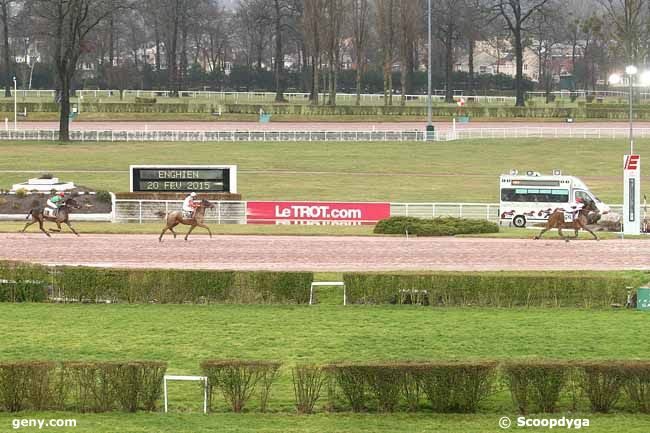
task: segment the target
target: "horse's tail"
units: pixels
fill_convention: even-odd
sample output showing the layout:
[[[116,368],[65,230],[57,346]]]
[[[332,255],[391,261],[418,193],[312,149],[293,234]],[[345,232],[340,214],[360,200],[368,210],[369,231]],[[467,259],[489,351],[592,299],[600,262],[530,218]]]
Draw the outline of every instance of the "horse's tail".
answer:
[[[161,210],[160,210],[156,212],[155,215],[160,218],[164,218],[167,215],[165,211]]]

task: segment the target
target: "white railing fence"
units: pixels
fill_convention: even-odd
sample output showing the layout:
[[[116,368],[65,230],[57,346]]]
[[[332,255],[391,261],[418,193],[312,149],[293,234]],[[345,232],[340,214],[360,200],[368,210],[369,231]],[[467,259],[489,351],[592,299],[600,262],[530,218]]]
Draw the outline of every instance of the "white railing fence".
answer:
[[[72,141],[181,141],[185,142],[204,141],[228,141],[232,142],[247,141],[267,141],[271,142],[284,141],[422,141],[425,137],[425,131],[170,131],[156,130],[152,131],[114,130],[74,130],[69,132]],[[6,130],[0,130],[0,140],[56,141],[60,138],[57,130]]]
[[[499,203],[390,203],[390,216],[412,216],[422,218],[442,217],[447,216],[474,219],[483,219],[495,222],[499,221]],[[182,201],[176,200],[116,199],[113,205],[114,209],[114,222],[126,223],[131,222],[139,223],[152,222],[162,222],[162,216],[171,210],[180,210]],[[246,201],[214,201],[216,209],[209,209],[206,213],[206,221],[211,223],[230,224],[246,224]],[[610,205],[613,212],[622,213],[622,205]]]
[[[117,199],[113,202],[114,216],[113,214],[114,222],[121,222],[125,223],[132,222],[140,223],[151,222],[161,222],[163,218],[168,212],[181,209],[182,200],[158,200],[136,199]],[[206,222],[221,224],[246,224],[246,201],[213,201],[215,208],[206,210],[205,219]]]

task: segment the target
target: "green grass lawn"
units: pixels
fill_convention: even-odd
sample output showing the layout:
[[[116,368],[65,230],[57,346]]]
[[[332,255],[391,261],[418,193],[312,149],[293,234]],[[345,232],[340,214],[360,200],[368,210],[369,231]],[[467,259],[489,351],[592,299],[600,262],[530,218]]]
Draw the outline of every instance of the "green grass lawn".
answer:
[[[618,359],[647,358],[650,336],[646,331],[648,318],[646,314],[634,311],[555,309],[447,309],[403,306],[347,306],[325,305],[311,306],[173,305],[100,305],[0,304],[0,328],[5,330],[0,347],[0,359],[84,359],[88,360],[153,359],[169,361],[169,373],[199,375],[198,361],[208,358],[276,359],[285,362],[285,366],[272,394],[269,415],[256,413],[257,403],[253,400],[248,414],[236,415],[225,412],[225,405],[219,401],[217,413],[206,416],[199,414],[202,393],[196,384],[173,383],[170,388],[171,414],[123,414],[29,413],[0,415],[0,431],[9,431],[12,418],[77,418],[80,427],[56,431],[93,432],[201,432],[216,428],[220,431],[394,432],[433,431],[471,433],[499,431],[497,421],[501,415],[516,416],[508,393],[501,391],[486,400],[477,415],[445,415],[428,413],[386,415],[341,413],[295,416],[289,367],[299,362],[453,359],[508,359],[514,357],[540,357],[574,359]],[[629,414],[619,409],[614,415],[598,416],[586,413],[587,407],[581,407],[579,414],[568,415],[592,419],[589,430],[604,433],[646,432],[650,417]],[[318,294],[329,303],[341,302],[339,290],[322,290]]]
[[[238,143],[77,143],[64,145],[29,142],[0,142],[0,188],[6,188],[35,174],[2,172],[2,170],[33,170],[37,172],[49,172],[87,187],[117,191],[129,191],[128,164],[238,164],[240,172],[238,186],[245,199],[343,200],[410,202],[498,202],[498,176],[512,168],[522,171],[533,169],[547,174],[554,168],[561,168],[564,173],[581,177],[600,198],[609,203],[621,203],[622,196],[621,159],[629,146],[625,140],[529,139],[456,141],[444,143],[405,142],[371,143],[322,142]],[[636,142],[638,152],[643,155],[650,150],[650,140],[641,139]],[[644,185],[648,185],[650,167],[643,165]],[[118,173],[101,173],[100,170],[116,170]],[[62,169],[76,172],[63,173]]]

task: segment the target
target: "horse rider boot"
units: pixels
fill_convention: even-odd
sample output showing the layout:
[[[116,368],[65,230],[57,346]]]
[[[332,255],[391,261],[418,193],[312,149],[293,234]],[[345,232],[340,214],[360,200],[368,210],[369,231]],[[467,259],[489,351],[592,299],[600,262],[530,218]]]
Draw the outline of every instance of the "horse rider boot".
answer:
[[[53,217],[57,217],[59,208],[64,204],[64,192],[60,192],[47,200],[47,207],[45,210],[46,216]]]
[[[195,210],[198,204],[196,200],[197,195],[195,192],[191,192],[184,200],[182,206],[182,213],[183,218],[188,219],[192,219],[194,215]]]

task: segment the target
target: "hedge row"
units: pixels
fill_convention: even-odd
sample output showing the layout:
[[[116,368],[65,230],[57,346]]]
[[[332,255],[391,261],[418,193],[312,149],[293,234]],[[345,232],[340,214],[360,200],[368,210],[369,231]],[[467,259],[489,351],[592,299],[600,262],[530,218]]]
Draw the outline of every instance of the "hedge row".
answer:
[[[139,409],[153,411],[162,393],[163,377],[167,367],[167,363],[151,361],[103,362],[67,362],[57,363],[48,361],[0,362],[0,409],[11,412],[26,410],[73,410],[81,412],[105,412],[118,409],[123,411],[134,412]]]
[[[475,413],[488,397],[505,390],[509,391],[516,409],[519,413],[540,412],[552,413],[561,410],[581,410],[588,404],[591,411],[605,413],[617,407],[640,413],[650,413],[650,360],[629,361],[510,360],[500,364],[495,361],[473,361],[459,362],[443,361],[370,364],[362,363],[343,363],[324,365],[298,365],[291,369],[296,409],[301,413],[313,413],[317,402],[326,397],[325,408],[330,411],[349,410],[356,412],[375,410],[382,412],[430,410],[441,413]],[[15,412],[23,410],[72,410],[84,412],[155,410],[161,395],[166,363],[150,361],[106,362],[76,362],[25,361],[0,363],[0,410]],[[253,396],[258,396],[260,411],[266,411],[273,386],[279,376],[280,362],[231,360],[206,360],[200,363],[204,376],[208,377],[210,410],[215,410],[215,393],[221,393],[228,407],[235,412],[243,411]]]
[[[484,220],[449,217],[439,217],[430,219],[426,219],[413,217],[392,217],[387,219],[381,220],[375,225],[374,233],[381,234],[405,234],[421,236],[451,236],[461,234],[494,233],[499,232],[499,226],[495,223]]]
[[[66,301],[92,302],[103,301],[135,303],[186,303],[307,303],[309,299],[309,289],[314,274],[305,272],[252,272],[130,269],[120,269],[81,267],[60,267],[49,269],[42,266],[0,261],[0,279],[5,280],[0,286],[0,301],[44,301],[49,287],[53,297]]]
[[[327,409],[332,410],[349,410],[360,412],[374,409],[383,412],[391,412],[399,410],[417,411],[424,407],[438,413],[475,413],[482,401],[503,389],[508,390],[518,412],[525,414],[531,412],[557,412],[563,402],[568,402],[567,410],[576,411],[580,405],[588,403],[591,411],[605,413],[611,411],[619,401],[625,400],[623,407],[632,412],[650,413],[650,361],[588,361],[525,360],[507,362],[500,365],[495,361],[367,364],[338,364],[322,366],[306,365],[293,368],[293,379],[295,394],[297,410],[302,413],[313,413],[315,404],[322,396],[322,388],[327,390]]]
[[[214,360],[205,360],[200,365],[204,375],[208,378],[208,390],[210,411],[214,409],[214,395],[217,391],[221,392],[229,408],[234,412],[241,412],[255,393],[259,396],[261,412],[265,412],[270,398],[271,387],[278,375],[281,363],[272,361]]]
[[[351,303],[387,304],[392,303],[418,303],[435,306],[525,307],[562,307],[605,308],[614,303],[624,304],[627,296],[627,287],[637,287],[643,282],[642,277],[605,273],[576,273],[542,272],[530,274],[514,272],[435,272],[424,274],[346,273],[343,277],[346,286],[348,299]]]

